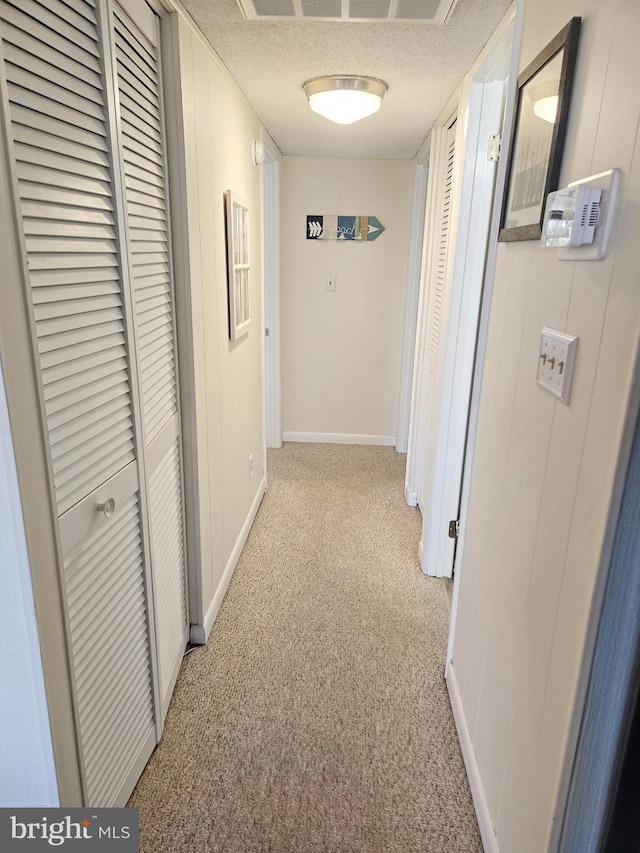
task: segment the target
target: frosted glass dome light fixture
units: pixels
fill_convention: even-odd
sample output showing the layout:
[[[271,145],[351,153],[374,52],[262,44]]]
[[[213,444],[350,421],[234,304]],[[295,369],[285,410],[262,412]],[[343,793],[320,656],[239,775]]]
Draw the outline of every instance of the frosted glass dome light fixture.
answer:
[[[332,75],[330,76],[313,78],[303,84],[303,90],[313,111],[338,124],[351,124],[377,112],[380,108],[382,99],[388,88],[386,83],[375,78],[355,76]]]

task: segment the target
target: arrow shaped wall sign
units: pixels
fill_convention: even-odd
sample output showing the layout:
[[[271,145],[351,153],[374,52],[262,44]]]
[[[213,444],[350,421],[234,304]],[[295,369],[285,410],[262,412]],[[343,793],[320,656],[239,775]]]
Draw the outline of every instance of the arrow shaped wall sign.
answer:
[[[306,238],[314,240],[331,240],[365,242],[371,242],[377,239],[385,229],[381,222],[374,216],[347,216],[325,215],[307,215]]]

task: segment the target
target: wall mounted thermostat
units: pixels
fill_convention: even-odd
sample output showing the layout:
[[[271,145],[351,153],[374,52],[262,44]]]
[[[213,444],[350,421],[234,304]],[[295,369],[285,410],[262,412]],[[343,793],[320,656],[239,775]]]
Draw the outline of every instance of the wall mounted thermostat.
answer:
[[[619,179],[619,169],[612,169],[572,183],[568,187],[549,194],[546,204],[542,230],[541,243],[543,247],[558,249],[559,260],[600,260],[606,255]]]
[[[542,244],[548,248],[576,247],[593,243],[599,212],[602,190],[586,184],[564,189],[548,194],[542,230]]]

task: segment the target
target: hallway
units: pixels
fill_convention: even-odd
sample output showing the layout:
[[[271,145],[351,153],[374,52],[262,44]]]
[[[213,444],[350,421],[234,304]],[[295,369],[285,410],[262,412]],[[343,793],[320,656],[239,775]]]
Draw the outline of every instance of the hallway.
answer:
[[[187,655],[180,674],[162,738],[128,804],[140,809],[141,853],[332,853],[438,853],[482,850],[443,675],[449,610],[441,583],[421,574],[416,555],[421,516],[403,500],[404,457],[387,447],[289,444],[269,454],[269,486],[207,645]]]

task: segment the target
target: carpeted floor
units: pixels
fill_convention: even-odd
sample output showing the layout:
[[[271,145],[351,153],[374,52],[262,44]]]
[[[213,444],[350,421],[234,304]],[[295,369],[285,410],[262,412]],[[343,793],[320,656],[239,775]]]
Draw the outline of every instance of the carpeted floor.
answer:
[[[482,850],[443,676],[448,610],[441,582],[422,575],[416,557],[421,524],[418,510],[407,506],[403,497],[404,460],[390,447],[287,444],[269,455],[269,486],[207,645],[186,657],[166,722],[165,733],[129,802],[140,809],[142,853],[450,853]]]

